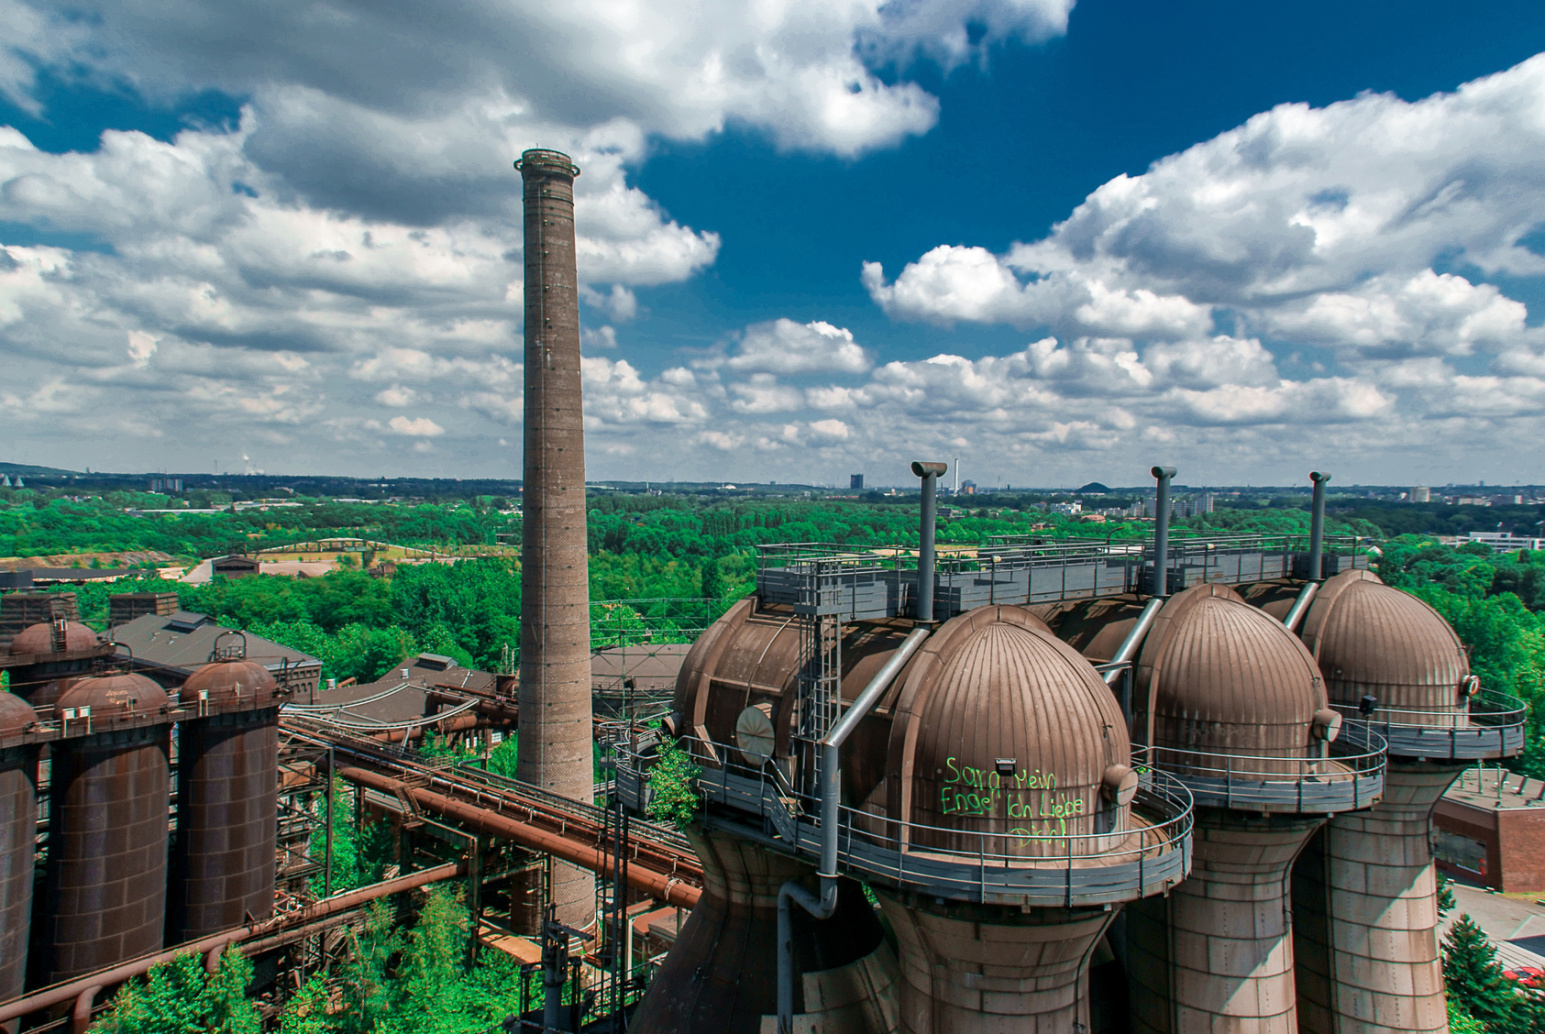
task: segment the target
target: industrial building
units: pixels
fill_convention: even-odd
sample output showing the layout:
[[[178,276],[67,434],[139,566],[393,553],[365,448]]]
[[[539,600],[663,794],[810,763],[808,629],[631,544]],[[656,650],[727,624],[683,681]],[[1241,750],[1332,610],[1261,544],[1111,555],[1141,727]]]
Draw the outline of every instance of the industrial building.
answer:
[[[0,1025],[83,1032],[114,985],[183,950],[214,959],[234,943],[258,961],[263,995],[329,970],[367,903],[444,880],[464,880],[475,950],[507,950],[547,993],[503,1023],[511,1031],[579,1030],[578,1008],[649,1033],[847,1031],[919,1034],[1444,1031],[1430,839],[1433,807],[1464,767],[1522,749],[1523,705],[1475,680],[1453,631],[1428,607],[1369,573],[1367,542],[1322,534],[1326,476],[1316,473],[1310,534],[1170,538],[1172,468],[1154,467],[1153,540],[1140,543],[1003,538],[944,556],[934,547],[936,498],[945,463],[920,461],[919,549],[871,552],[811,543],[762,546],[755,590],[685,644],[591,640],[572,162],[558,151],[530,150],[520,160],[525,206],[525,474],[520,672],[477,672],[423,653],[372,685],[318,688],[318,665],[147,593],[112,601],[116,646],[80,624],[64,594],[19,594],[0,606],[11,691],[0,702]],[[343,792],[356,813],[389,821],[396,848],[394,876],[335,895],[331,820]],[[518,780],[411,749],[427,731],[491,740],[519,728]],[[642,819],[657,764],[688,759],[698,814],[685,835]]]
[[[1432,805],[1465,764],[1521,750],[1524,710],[1517,700],[1479,687],[1450,628],[1428,607],[1368,573],[1363,542],[1322,535],[1325,476],[1316,474],[1312,534],[1168,540],[1170,468],[1156,468],[1155,536],[1149,549],[998,539],[967,557],[935,560],[930,509],[941,464],[915,464],[923,483],[922,545],[915,559],[818,546],[764,547],[756,592],[700,637],[684,664],[664,736],[691,753],[705,805],[692,841],[705,866],[703,895],[635,1017],[649,1031],[845,1029],[885,1031],[1396,1031],[1445,1029],[1430,840]],[[641,804],[661,735],[635,734],[620,786]],[[863,884],[875,895],[884,921],[856,902]]]

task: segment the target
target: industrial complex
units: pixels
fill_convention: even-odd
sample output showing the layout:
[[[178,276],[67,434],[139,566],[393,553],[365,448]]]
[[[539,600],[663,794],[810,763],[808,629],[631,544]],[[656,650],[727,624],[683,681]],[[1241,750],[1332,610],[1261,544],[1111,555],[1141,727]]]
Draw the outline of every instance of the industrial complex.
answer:
[[[681,644],[595,643],[588,573],[573,186],[579,170],[563,153],[533,149],[517,164],[525,185],[525,481],[519,671],[480,672],[423,652],[371,685],[319,686],[320,662],[147,593],[114,596],[110,638],[81,625],[67,593],[16,593],[0,610],[9,693],[0,693],[0,1029],[85,1031],[117,984],[184,950],[216,963],[234,945],[256,962],[256,996],[275,1003],[349,947],[344,931],[371,902],[447,880],[465,886],[476,950],[507,950],[546,992],[505,1020],[505,1031],[633,1030],[666,1034],[989,1034],[1439,1033],[1448,1029],[1438,948],[1433,811],[1467,768],[1523,749],[1524,704],[1480,684],[1453,629],[1430,607],[1370,572],[1368,542],[1323,533],[1327,474],[1313,473],[1313,526],[1306,536],[1170,537],[1172,467],[1154,466],[1153,539],[1144,543],[1004,537],[944,556],[935,547],[935,497],[946,463],[919,460],[919,548],[868,551],[810,542],[762,547],[754,591]],[[397,863],[381,882],[334,894],[332,817],[339,793],[393,829]],[[516,778],[416,752],[427,736],[492,742],[519,735]],[[659,765],[689,761],[695,815],[685,832],[646,819]],[[1509,835],[1502,804],[1454,819],[1478,844]],[[1545,794],[1475,774],[1475,803]]]

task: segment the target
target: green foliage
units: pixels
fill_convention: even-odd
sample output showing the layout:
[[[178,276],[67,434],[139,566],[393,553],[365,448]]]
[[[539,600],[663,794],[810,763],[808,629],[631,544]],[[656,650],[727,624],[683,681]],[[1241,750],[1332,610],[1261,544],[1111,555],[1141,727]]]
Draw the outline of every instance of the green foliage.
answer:
[[[699,804],[699,795],[693,783],[702,770],[691,761],[690,755],[670,739],[662,739],[658,751],[658,759],[647,775],[652,793],[648,808],[650,818],[660,822],[672,822],[679,828],[685,828],[691,823]]]
[[[1450,1002],[1456,1002],[1490,1034],[1531,1034],[1542,1029],[1537,1025],[1545,1020],[1545,1007],[1532,995],[1521,991],[1516,984],[1504,975],[1496,957],[1496,950],[1477,923],[1465,913],[1452,926],[1442,945],[1444,977]]]
[[[1436,904],[1440,919],[1445,917],[1456,905],[1456,899],[1449,881],[1443,873],[1435,869],[1436,881]]]
[[[333,832],[333,868],[332,891],[336,894],[381,881],[386,865],[392,864],[396,850],[392,828],[385,822],[374,823],[356,830],[351,817],[354,789],[334,776],[334,813],[329,815],[325,795],[316,802],[321,820],[312,831],[309,846],[309,856],[320,863],[326,858],[327,826],[331,825]],[[310,880],[312,893],[320,897],[326,889],[326,875],[324,870]]]
[[[327,1014],[325,989],[315,981],[300,990],[280,1015],[279,1034],[479,1034],[498,1027],[502,1019],[518,1010],[520,999],[518,967],[500,952],[485,952],[475,967],[466,966],[470,916],[459,895],[442,884],[431,887],[412,927],[398,929],[391,906],[378,901],[368,909],[363,927],[353,935],[353,956],[339,975],[342,1004],[336,1014]],[[541,1004],[540,981],[528,989],[528,1006]]]
[[[517,777],[518,745],[518,730],[511,730],[506,733],[504,738],[488,755],[487,770],[512,779]]]
[[[201,958],[194,953],[182,954],[151,969],[144,980],[132,980],[124,984],[111,1001],[108,1011],[90,1029],[98,1034],[260,1034],[262,1019],[246,994],[253,975],[252,966],[238,948],[233,947],[222,954],[216,975],[207,977]]]
[[[1460,1003],[1451,997],[1447,1002],[1450,1034],[1486,1034],[1486,1027],[1472,1016],[1465,1009]]]

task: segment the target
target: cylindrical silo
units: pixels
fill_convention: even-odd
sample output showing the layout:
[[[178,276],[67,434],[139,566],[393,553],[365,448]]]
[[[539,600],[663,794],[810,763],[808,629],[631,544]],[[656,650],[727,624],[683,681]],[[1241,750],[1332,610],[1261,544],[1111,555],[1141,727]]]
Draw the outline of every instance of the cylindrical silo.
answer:
[[[813,866],[740,836],[733,817],[710,814],[689,835],[704,867],[704,891],[631,1023],[634,1028],[667,1034],[759,1034],[777,1011],[777,906],[780,887],[789,879],[815,884]],[[763,611],[754,597],[736,604],[698,639],[681,667],[673,705],[679,731],[730,756],[719,759],[746,766],[786,764],[801,657],[800,621],[785,610]],[[896,961],[875,913],[857,884],[843,879],[834,917],[818,922],[800,910],[793,911],[797,971],[794,1008],[797,1028],[876,1034],[895,1030]],[[906,629],[847,628],[843,643],[843,694],[854,697],[902,641]],[[873,786],[879,776],[857,768],[849,770],[848,786]]]
[[[1137,786],[1124,722],[1113,693],[1089,663],[1024,608],[987,606],[959,616],[943,625],[908,664],[891,699],[886,779],[869,797],[876,835],[902,838],[910,855],[954,862],[983,856],[982,865],[1005,870],[1095,871],[1115,858],[1133,859],[1142,851],[1148,822],[1129,805]],[[890,889],[876,884],[876,892],[898,938],[901,1030],[910,1034],[1001,1031],[1066,1032],[1089,1028],[1088,971],[1091,955],[1122,900],[1118,894],[1086,907],[1068,884],[1067,907],[1048,907],[981,893],[962,884],[945,893]],[[1126,901],[1153,891],[1128,890]]]
[[[158,685],[142,675],[115,673],[79,680],[56,703],[56,713],[65,717],[64,738],[53,743],[44,929],[36,944],[41,951],[40,984],[66,980],[161,948],[163,944],[169,811],[169,752],[168,697]]]
[[[193,673],[181,689],[181,707],[197,716],[179,724],[178,825],[169,885],[168,942],[174,945],[269,917],[273,906],[277,812],[277,701],[275,680],[264,666],[241,658],[209,663]]]
[[[1324,583],[1305,619],[1301,635],[1324,675],[1330,700],[1354,724],[1366,721],[1389,737],[1391,758],[1384,799],[1371,810],[1335,816],[1309,845],[1294,872],[1300,1027],[1315,1034],[1382,1034],[1448,1031],[1437,933],[1436,885],[1430,843],[1432,809],[1462,768],[1477,756],[1499,756],[1505,749],[1501,730],[1472,724],[1470,710],[1473,687],[1464,647],[1446,621],[1419,598],[1386,585],[1369,572],[1352,570]],[[1366,696],[1374,706],[1366,717],[1358,709]]]
[[[1127,943],[1134,1032],[1245,1031],[1284,1034],[1297,1030],[1289,875],[1294,860],[1329,810],[1365,805],[1377,788],[1377,776],[1326,757],[1337,727],[1312,657],[1294,634],[1224,586],[1202,585],[1179,593],[1163,607],[1146,639],[1135,670],[1135,726],[1151,746],[1153,764],[1186,782],[1197,800],[1192,874],[1166,898],[1144,901],[1127,911]]]
[[[20,995],[24,989],[30,936],[37,813],[38,748],[24,737],[35,724],[35,714],[27,704],[14,694],[0,691],[0,1002]],[[15,1030],[15,1024],[0,1024],[0,1030]]]
[[[591,803],[594,783],[585,469],[573,183],[579,171],[566,154],[535,149],[524,152],[518,164],[524,188],[525,354],[521,650],[519,680],[520,721],[517,772],[519,779],[580,802]],[[551,866],[550,894],[560,922],[584,930],[593,924],[595,909],[593,874],[579,867],[555,859]]]

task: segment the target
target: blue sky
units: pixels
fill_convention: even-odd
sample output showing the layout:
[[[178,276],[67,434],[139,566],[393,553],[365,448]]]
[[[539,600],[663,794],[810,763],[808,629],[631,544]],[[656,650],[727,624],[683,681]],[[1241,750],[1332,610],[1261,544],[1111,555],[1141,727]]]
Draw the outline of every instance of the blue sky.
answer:
[[[72,6],[0,1],[0,385],[0,455],[76,468],[309,471],[499,476],[519,471],[519,184],[509,162],[526,145],[561,146],[577,157],[591,477],[838,481],[854,470],[897,484],[913,454],[961,455],[968,478],[1021,485],[1135,482],[1152,461],[1177,461],[1189,482],[1297,482],[1313,466],[1362,482],[1545,481],[1529,448],[1545,426],[1545,63],[1545,11],[1537,3],[1297,5],[1290,8],[1049,0],[784,3],[446,3],[429,18],[411,3],[280,3],[236,13],[180,0]]]

